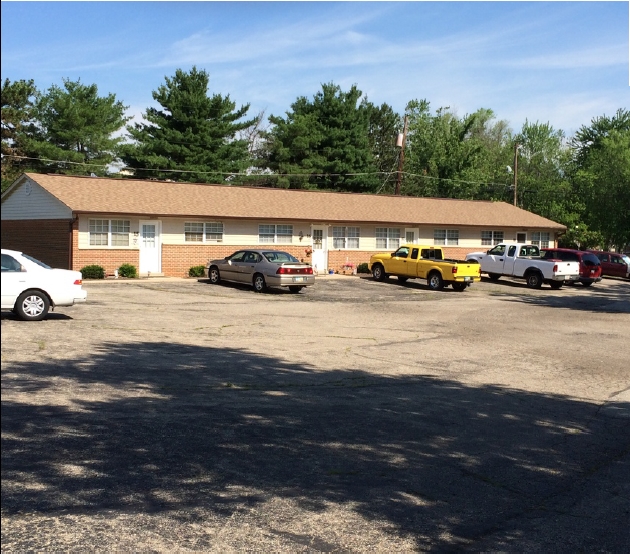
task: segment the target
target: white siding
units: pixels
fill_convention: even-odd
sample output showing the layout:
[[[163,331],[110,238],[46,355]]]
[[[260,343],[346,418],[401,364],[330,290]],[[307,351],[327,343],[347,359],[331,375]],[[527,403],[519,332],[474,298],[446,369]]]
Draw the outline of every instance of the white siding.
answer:
[[[72,213],[70,209],[52,195],[30,179],[25,177],[23,181],[15,186],[2,200],[1,216],[2,220],[40,220],[63,219],[72,219]]]
[[[247,220],[196,218],[159,218],[162,222],[162,243],[166,245],[180,245],[221,244],[229,246],[258,246],[258,227],[260,223],[293,225],[293,236],[292,245],[310,246],[311,222],[290,222],[278,220]],[[514,241],[520,229],[462,227],[433,225],[419,227],[418,244],[434,245],[434,229],[459,229],[459,247],[477,251],[488,247],[481,244],[481,230],[503,231],[505,241]],[[223,243],[185,243],[184,226],[185,222],[223,222]],[[139,218],[118,214],[96,214],[79,216],[79,249],[102,248],[89,245],[88,223],[90,219],[129,219],[131,235],[129,247],[118,247],[125,249],[137,249],[137,234],[139,230]],[[393,223],[363,225],[337,223],[329,225],[329,249],[333,250],[332,245],[332,226],[358,226],[360,230],[360,251],[371,251],[378,250],[376,246],[376,227],[400,228],[401,232],[401,243],[403,243],[406,225]],[[533,231],[546,229],[528,229],[527,234],[529,240]],[[550,232],[550,244],[555,245],[553,232]],[[3,203],[3,220],[5,216]]]
[[[223,224],[224,235],[222,244],[239,246],[246,245],[254,246],[259,244],[258,239],[258,227],[259,223],[278,224],[288,224],[293,225],[293,237],[292,244],[311,244],[307,236],[310,232],[310,223],[304,222],[289,222],[278,220],[244,220],[193,218],[163,218],[162,236],[163,244],[176,245],[193,244],[198,245],[203,243],[185,243],[184,228],[185,223],[200,222],[219,222]],[[217,244],[212,241],[204,244]],[[302,241],[300,241],[300,231],[302,235]]]

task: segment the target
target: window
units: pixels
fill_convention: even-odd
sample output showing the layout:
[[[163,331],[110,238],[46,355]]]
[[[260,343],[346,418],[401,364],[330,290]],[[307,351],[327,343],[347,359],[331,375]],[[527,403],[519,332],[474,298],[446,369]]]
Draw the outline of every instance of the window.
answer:
[[[20,263],[8,254],[1,254],[1,272],[20,272],[22,268]]]
[[[434,245],[449,245],[454,246],[458,245],[459,241],[459,230],[452,230],[434,229]]]
[[[90,220],[89,225],[89,234],[90,238],[89,245],[108,245],[109,220]]]
[[[424,259],[432,259],[439,260],[443,259],[442,256],[442,252],[440,248],[436,251],[433,247],[428,249],[422,249],[421,252],[421,258]]]
[[[213,222],[209,223],[205,223],[205,236],[206,242],[223,242],[223,235],[224,231],[223,224],[224,223]]]
[[[129,246],[130,221],[126,220],[111,220],[110,227],[111,225],[111,242],[112,246]]]
[[[531,243],[541,248],[545,248],[549,247],[550,236],[550,232],[533,232],[532,235]]]
[[[333,227],[332,231],[333,239],[333,248],[338,249],[348,249],[359,248],[360,231],[359,227]]]
[[[496,246],[488,251],[489,256],[490,255],[498,255],[500,256],[504,254],[505,250],[505,246],[503,243],[502,245]]]
[[[118,220],[96,219],[91,219],[89,222],[89,244],[92,246],[129,246],[130,224],[130,220]]]
[[[185,233],[185,242],[203,242],[204,227],[204,223],[185,223],[184,231]]]
[[[223,224],[215,222],[210,223],[196,222],[186,222],[184,226],[185,242],[223,242]]]
[[[291,244],[293,235],[293,225],[280,224],[276,225],[270,224],[259,224],[259,243]]]
[[[389,249],[398,248],[400,244],[400,237],[401,233],[399,228],[376,228],[376,247],[379,249]]]
[[[481,245],[495,245],[501,243],[504,239],[504,235],[503,231],[481,231]]]

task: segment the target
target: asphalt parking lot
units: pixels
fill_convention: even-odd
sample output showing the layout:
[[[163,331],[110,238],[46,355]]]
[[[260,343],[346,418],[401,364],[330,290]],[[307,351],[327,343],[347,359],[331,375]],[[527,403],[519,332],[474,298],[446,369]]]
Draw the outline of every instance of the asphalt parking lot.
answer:
[[[295,295],[280,290],[258,295],[246,287],[191,279],[153,279],[86,282],[88,303],[56,311],[44,322],[24,323],[2,312],[2,551],[405,552],[423,551],[528,552],[628,552],[630,533],[630,282],[610,278],[592,287],[531,290],[517,281],[482,282],[461,293],[450,290],[434,293],[419,281],[378,283],[369,278],[337,276],[319,278],[315,286]]]

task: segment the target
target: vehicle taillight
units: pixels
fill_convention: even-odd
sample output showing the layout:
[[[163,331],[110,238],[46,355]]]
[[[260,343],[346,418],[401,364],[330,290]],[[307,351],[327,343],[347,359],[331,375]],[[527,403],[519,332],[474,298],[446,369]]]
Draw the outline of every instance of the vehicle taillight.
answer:
[[[554,273],[558,271],[558,266],[556,263],[553,268],[553,271]]]
[[[74,285],[82,285],[82,280],[80,279],[78,279],[74,281]]]
[[[453,266],[452,269],[452,273],[455,274],[456,274],[458,269],[457,266]]]
[[[313,274],[313,270],[312,267],[297,268],[285,267],[282,266],[277,269],[276,274]]]

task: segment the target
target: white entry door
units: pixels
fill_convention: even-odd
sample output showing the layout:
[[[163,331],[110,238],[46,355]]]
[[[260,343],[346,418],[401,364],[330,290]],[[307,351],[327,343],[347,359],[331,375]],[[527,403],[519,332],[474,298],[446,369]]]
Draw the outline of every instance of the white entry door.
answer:
[[[312,240],[312,262],[314,273],[326,273],[328,266],[328,253],[327,242],[328,226],[312,226],[311,232]]]
[[[146,274],[161,274],[161,222],[157,220],[151,220],[149,221],[140,221],[140,228],[139,245],[140,249],[139,256],[139,273],[143,275]]]
[[[406,228],[405,231],[405,241],[406,243],[417,244],[418,240],[418,229],[414,228]]]

